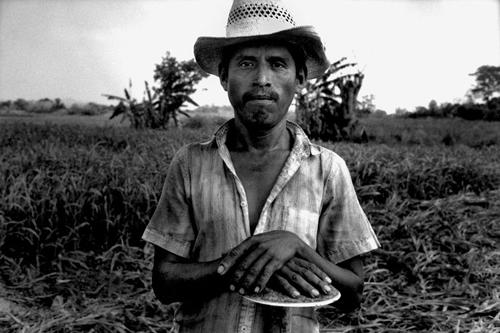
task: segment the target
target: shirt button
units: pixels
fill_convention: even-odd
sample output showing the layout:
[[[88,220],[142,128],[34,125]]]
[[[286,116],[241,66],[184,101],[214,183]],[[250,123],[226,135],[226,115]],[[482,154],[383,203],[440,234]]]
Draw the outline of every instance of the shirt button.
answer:
[[[247,206],[247,202],[246,201],[242,201],[240,204],[241,207],[246,207]]]

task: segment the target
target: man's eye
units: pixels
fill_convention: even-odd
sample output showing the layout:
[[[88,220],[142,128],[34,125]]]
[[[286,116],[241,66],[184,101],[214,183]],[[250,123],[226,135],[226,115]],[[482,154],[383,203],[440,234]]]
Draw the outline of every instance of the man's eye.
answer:
[[[253,65],[253,63],[249,61],[242,61],[241,63],[240,61],[239,67],[242,68],[251,68]]]
[[[273,67],[278,68],[285,68],[287,67],[286,64],[285,64],[281,62],[275,62],[274,64],[273,62]]]

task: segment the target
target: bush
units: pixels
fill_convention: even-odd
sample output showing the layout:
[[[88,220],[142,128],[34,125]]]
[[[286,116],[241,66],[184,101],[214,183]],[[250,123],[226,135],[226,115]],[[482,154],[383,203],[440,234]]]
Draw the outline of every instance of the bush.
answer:
[[[113,107],[101,105],[94,103],[90,102],[92,103],[82,104],[72,104],[70,108],[68,110],[68,114],[71,115],[79,115],[90,116],[101,115],[106,113],[112,111]]]
[[[15,108],[15,109],[24,111],[28,111],[28,106],[29,108],[30,103],[24,99],[20,99],[22,98],[15,100],[13,104]]]
[[[26,111],[34,113],[51,113],[57,110],[55,103],[49,99],[43,99],[35,102],[31,102]]]
[[[417,107],[414,112],[405,113],[397,110],[397,114],[409,118],[442,118],[455,117],[467,120],[477,120],[496,121],[500,121],[500,98],[496,99],[494,98],[485,104],[475,103],[470,102],[461,104],[457,103],[453,104],[449,103],[444,103],[438,106],[434,103],[432,108],[428,108],[421,106]]]
[[[37,101],[28,101],[24,99],[18,99],[12,102],[10,101],[5,101],[0,103],[0,109],[8,111],[18,110],[23,111],[34,113],[51,113],[61,109],[66,108],[59,98],[52,100],[48,98],[44,98]]]

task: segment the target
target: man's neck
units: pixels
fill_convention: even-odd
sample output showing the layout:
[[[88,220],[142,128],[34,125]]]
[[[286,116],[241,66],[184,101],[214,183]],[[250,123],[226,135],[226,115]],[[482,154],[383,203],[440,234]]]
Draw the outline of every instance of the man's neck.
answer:
[[[249,129],[236,119],[235,118],[234,125],[229,134],[231,140],[227,140],[228,148],[233,151],[246,152],[253,152],[257,153],[262,152],[268,152],[278,150],[291,150],[291,137],[286,126],[286,120],[282,121],[272,128],[263,130],[259,130]]]

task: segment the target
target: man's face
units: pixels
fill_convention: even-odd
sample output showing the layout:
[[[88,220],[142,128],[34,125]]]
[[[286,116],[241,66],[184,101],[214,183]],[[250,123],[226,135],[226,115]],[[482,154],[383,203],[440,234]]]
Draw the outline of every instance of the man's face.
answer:
[[[221,76],[221,83],[224,89],[228,92],[229,100],[235,111],[235,117],[249,129],[262,130],[269,129],[275,126],[283,120],[293,99],[298,84],[303,82],[302,76],[297,77],[296,66],[292,56],[285,46],[257,45],[255,46],[246,46],[236,50],[230,58],[226,75]]]

